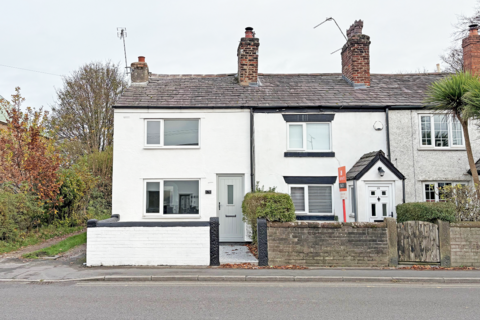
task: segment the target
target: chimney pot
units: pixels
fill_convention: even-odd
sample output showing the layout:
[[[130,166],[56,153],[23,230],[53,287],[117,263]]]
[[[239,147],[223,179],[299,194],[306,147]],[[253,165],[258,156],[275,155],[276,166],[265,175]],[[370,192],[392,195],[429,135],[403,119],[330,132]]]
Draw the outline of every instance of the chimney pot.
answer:
[[[253,29],[252,27],[246,27],[245,30],[246,30],[245,33],[245,38],[254,38]]]
[[[145,57],[143,56],[139,56],[138,58],[138,62],[145,62]]]

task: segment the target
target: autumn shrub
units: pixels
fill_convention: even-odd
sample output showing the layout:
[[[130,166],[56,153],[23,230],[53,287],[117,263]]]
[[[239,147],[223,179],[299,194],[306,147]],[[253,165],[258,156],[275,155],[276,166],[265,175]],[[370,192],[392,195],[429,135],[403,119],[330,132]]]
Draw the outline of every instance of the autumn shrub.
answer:
[[[416,202],[414,203],[406,203],[397,205],[396,209],[397,213],[397,221],[401,223],[401,222],[412,221],[419,221],[434,222],[438,220],[453,222],[455,221],[455,207],[452,203],[446,202]]]
[[[243,220],[249,224],[251,228],[251,236],[253,243],[257,243],[257,218],[264,218],[268,221],[287,222],[295,221],[296,217],[293,202],[290,195],[281,193],[271,192],[255,192],[246,194],[242,204]]]
[[[455,207],[455,220],[459,222],[462,221],[480,221],[480,200],[478,196],[480,193],[479,186],[457,184],[453,186],[449,185],[443,187],[440,195],[443,201],[450,203]]]
[[[26,233],[26,232],[39,225],[41,217],[44,213],[42,208],[42,204],[34,194],[23,192],[15,192],[14,188],[3,186],[0,190],[0,240],[8,242],[16,241]]]

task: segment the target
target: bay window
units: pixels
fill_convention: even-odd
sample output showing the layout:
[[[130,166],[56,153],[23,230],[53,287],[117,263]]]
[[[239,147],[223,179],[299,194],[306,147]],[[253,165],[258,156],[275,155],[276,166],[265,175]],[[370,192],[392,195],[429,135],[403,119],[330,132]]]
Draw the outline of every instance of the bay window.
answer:
[[[287,150],[310,151],[331,151],[331,134],[330,123],[288,123],[288,143]]]
[[[145,182],[145,215],[162,215],[185,214],[199,214],[199,180],[149,180]]]
[[[290,185],[290,193],[295,209],[295,213],[322,214],[333,214],[332,186],[318,185]]]
[[[464,148],[464,141],[462,128],[460,123],[457,119],[450,115],[440,114],[433,115],[420,115],[421,145],[422,148]]]
[[[199,119],[153,119],[151,120],[146,120],[145,133],[145,143],[146,147],[177,147],[182,148],[195,147],[199,146]]]

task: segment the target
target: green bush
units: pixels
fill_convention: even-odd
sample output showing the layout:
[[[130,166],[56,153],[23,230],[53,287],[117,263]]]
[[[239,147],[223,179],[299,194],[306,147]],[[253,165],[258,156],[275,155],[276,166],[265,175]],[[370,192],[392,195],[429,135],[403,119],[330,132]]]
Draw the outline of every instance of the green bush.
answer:
[[[418,202],[414,203],[408,203],[397,205],[396,209],[397,213],[397,222],[415,221],[419,221],[434,222],[438,219],[443,221],[454,222],[455,220],[455,207],[453,204],[445,202]]]
[[[290,195],[281,193],[266,192],[247,193],[242,204],[243,220],[249,224],[252,232],[251,236],[253,243],[257,243],[257,218],[266,218],[267,221],[288,222],[295,221],[296,219],[294,205]]]
[[[34,227],[38,225],[40,218],[44,213],[42,209],[43,203],[39,201],[37,197],[29,193],[17,192],[8,188],[0,188],[0,241],[12,242],[17,240]]]

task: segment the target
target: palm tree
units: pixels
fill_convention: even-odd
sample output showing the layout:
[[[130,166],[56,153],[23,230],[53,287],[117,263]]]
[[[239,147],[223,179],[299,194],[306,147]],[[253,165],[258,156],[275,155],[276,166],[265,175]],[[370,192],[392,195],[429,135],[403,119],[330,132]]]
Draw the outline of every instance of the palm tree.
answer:
[[[479,178],[475,164],[472,151],[468,129],[468,125],[469,119],[475,118],[477,114],[480,115],[480,83],[478,78],[468,72],[460,72],[446,77],[434,83],[428,88],[426,102],[429,108],[433,109],[439,112],[445,113],[457,119],[461,124],[465,140],[465,144],[469,165],[472,175],[473,180],[475,185],[480,186]],[[471,88],[478,88],[478,92],[474,91],[470,92]],[[479,106],[475,109],[472,105]],[[474,113],[477,109],[478,113]]]

